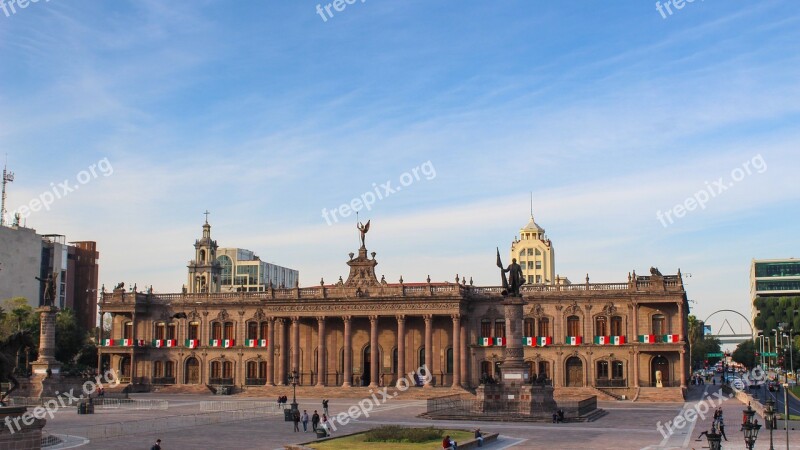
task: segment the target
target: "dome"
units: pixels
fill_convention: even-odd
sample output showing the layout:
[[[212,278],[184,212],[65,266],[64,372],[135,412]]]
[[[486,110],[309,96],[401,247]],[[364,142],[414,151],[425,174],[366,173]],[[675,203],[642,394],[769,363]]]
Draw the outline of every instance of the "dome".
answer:
[[[545,230],[538,225],[535,221],[532,215],[530,219],[530,220],[526,226],[521,230],[524,232],[539,232],[544,233]]]

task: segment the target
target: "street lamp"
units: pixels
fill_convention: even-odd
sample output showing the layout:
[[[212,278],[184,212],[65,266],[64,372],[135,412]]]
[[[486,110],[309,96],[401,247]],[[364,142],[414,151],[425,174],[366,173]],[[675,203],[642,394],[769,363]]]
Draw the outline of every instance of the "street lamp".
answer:
[[[293,387],[293,401],[291,404],[291,411],[299,411],[298,406],[296,399],[296,387],[298,383],[299,379],[299,373],[295,368],[290,375],[291,383]]]
[[[711,431],[706,433],[706,437],[710,450],[721,450],[721,441],[722,437],[721,434],[717,433],[716,427],[712,425]]]
[[[753,420],[755,413],[748,402],[748,407],[743,411],[744,421],[742,425],[742,429],[747,450],[753,450],[761,425]]]
[[[789,418],[788,399],[788,392],[789,386],[788,382],[783,384],[784,392],[784,405],[785,409],[784,414],[786,434],[786,446],[787,450],[789,449],[789,433],[788,422]]]
[[[773,430],[775,426],[775,419],[774,400],[770,397],[766,402],[765,414],[765,418],[768,428],[770,432],[770,445],[769,450],[775,450],[773,444]]]

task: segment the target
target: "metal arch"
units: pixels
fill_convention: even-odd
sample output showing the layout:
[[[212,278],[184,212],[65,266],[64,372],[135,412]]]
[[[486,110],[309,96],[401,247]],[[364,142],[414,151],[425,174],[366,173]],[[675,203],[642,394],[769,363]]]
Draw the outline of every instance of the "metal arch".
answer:
[[[752,335],[754,331],[749,319],[739,312],[734,310],[726,309],[722,309],[724,310],[719,310],[714,312],[707,317],[704,321],[704,323],[707,323],[710,318],[718,313],[725,312],[731,312],[736,314],[743,318],[748,325],[750,329]]]

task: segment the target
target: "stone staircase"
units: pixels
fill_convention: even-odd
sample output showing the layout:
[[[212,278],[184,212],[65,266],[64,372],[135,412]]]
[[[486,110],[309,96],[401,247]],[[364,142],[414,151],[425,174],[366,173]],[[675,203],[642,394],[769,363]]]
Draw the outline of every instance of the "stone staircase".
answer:
[[[299,398],[363,398],[370,397],[373,392],[380,391],[385,388],[381,387],[372,389],[367,387],[353,387],[349,388],[333,387],[297,386],[295,395]],[[464,389],[451,389],[450,387],[432,388],[410,387],[403,392],[391,386],[388,390],[389,395],[397,394],[397,399],[412,400],[423,400],[431,398],[457,394],[473,395]],[[234,395],[238,397],[275,399],[279,396],[284,395],[291,401],[293,390],[292,386],[251,386],[242,391],[238,389]]]
[[[662,388],[648,387],[641,387],[638,395],[634,400],[638,402],[676,402],[683,403],[685,400],[683,388],[677,387],[666,387]]]
[[[556,402],[563,401],[578,401],[583,400],[589,397],[596,396],[598,401],[617,401],[618,399],[608,393],[593,387],[570,387],[568,388],[557,388],[554,393],[554,395]]]

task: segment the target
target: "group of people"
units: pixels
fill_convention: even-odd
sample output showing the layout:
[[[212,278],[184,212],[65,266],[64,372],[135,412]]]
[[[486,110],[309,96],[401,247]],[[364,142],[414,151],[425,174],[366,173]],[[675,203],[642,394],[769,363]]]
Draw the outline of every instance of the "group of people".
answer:
[[[457,450],[457,442],[448,435],[446,435],[442,442],[442,450]],[[474,438],[478,443],[478,447],[482,447],[484,439],[483,435],[479,428],[474,431]]]
[[[279,396],[277,400],[278,407],[284,410],[288,401],[288,397],[286,396]]]
[[[553,413],[552,418],[552,422],[555,423],[563,423],[564,421],[564,413],[563,409],[558,409]]]
[[[295,410],[293,416],[294,428],[294,432],[299,432],[299,426],[301,422],[303,427],[303,432],[307,432],[309,420],[310,420],[313,432],[317,432],[318,428],[324,430],[326,436],[331,436],[331,431],[328,420],[328,416],[324,412],[321,417],[316,409],[311,417],[305,409],[301,416],[299,410]]]
[[[727,442],[728,440],[725,433],[725,428],[722,408],[720,407],[715,410],[713,417],[713,421],[712,425],[711,432],[720,434]],[[704,435],[708,435],[708,431],[703,431],[698,437],[695,441],[700,441]]]

